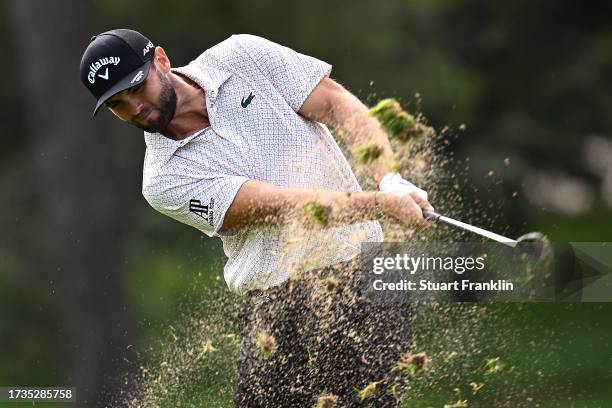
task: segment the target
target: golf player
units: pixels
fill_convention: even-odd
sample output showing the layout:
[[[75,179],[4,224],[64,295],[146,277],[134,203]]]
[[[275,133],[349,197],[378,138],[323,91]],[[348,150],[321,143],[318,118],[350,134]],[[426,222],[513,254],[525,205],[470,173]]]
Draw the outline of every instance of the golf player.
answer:
[[[410,311],[360,301],[354,278],[345,273],[359,253],[361,242],[382,242],[383,234],[377,218],[383,216],[408,227],[419,228],[429,225],[422,215],[422,208],[432,209],[425,192],[385,168],[393,153],[387,136],[359,100],[330,77],[331,65],[257,36],[237,34],[208,49],[184,67],[173,68],[165,50],[134,30],[117,29],[93,37],[83,55],[80,67],[81,80],[96,99],[93,115],[104,105],[120,119],[143,130],[146,144],[142,193],[153,209],[212,236],[220,236],[227,259],[223,275],[229,288],[246,295],[240,311],[241,341],[235,402],[238,407],[308,407],[325,400],[338,406],[394,406],[397,402],[388,390],[392,382],[385,379],[401,353],[410,350]],[[374,141],[383,153],[371,166],[380,191],[364,192],[327,126],[335,128],[349,148]],[[338,295],[329,302],[312,307],[317,288],[299,281],[300,273],[326,278],[327,288]],[[380,384],[372,398],[363,398],[355,391],[372,384]]]

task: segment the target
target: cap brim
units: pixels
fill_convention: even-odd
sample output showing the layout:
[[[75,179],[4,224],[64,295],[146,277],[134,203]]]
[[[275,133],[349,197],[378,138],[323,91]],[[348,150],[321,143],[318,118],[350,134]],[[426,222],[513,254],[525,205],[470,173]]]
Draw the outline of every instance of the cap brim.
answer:
[[[140,84],[145,81],[148,75],[151,63],[151,61],[147,61],[142,65],[126,76],[114,85],[99,98],[92,115],[95,117],[99,109],[106,101],[116,94]]]

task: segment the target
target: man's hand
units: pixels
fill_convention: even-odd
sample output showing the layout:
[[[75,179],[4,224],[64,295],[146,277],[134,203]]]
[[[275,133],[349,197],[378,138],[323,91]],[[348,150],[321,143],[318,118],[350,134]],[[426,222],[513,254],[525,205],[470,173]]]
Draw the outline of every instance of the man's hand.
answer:
[[[381,192],[392,192],[410,195],[418,206],[419,208],[417,220],[417,226],[429,226],[432,224],[427,222],[423,225],[422,218],[422,209],[426,209],[430,211],[434,211],[434,209],[428,201],[428,196],[427,192],[417,187],[413,184],[402,178],[399,173],[388,173],[380,182],[379,187]],[[399,221],[402,222],[402,214],[400,214]],[[410,205],[413,211],[416,211],[413,205]]]
[[[422,210],[425,209],[433,211],[433,208],[426,199],[422,197],[416,192],[388,191],[390,192],[377,192],[377,200],[381,209],[386,216],[396,220],[406,226],[420,228],[427,228],[433,224],[426,220],[423,216]]]

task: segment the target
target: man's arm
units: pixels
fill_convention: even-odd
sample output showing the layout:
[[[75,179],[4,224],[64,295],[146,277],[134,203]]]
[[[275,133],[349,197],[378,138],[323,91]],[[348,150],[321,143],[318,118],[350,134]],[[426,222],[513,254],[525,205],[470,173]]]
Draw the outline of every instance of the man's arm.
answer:
[[[368,114],[368,109],[360,100],[339,84],[328,77],[324,77],[305,100],[298,112],[300,114],[308,119],[323,123],[334,128],[343,135],[350,148],[369,142],[376,142],[382,150],[381,156],[373,164],[373,171],[377,184],[390,170],[386,167],[392,162],[393,154],[389,139],[377,120]]]
[[[226,232],[238,230],[248,225],[269,223],[282,224],[297,221],[308,227],[317,225],[306,209],[308,204],[312,203],[323,211],[326,226],[332,226],[376,219],[379,211],[405,225],[420,228],[428,226],[428,222],[423,219],[421,207],[432,209],[428,202],[414,193],[410,194],[394,192],[341,192],[329,190],[317,189],[283,188],[261,181],[249,180],[241,186],[225,216],[221,232]]]

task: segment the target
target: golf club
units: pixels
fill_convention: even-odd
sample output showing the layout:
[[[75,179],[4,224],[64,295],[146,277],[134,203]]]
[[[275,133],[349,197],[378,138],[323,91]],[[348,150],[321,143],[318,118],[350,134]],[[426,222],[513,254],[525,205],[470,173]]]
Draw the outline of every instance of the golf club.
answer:
[[[455,227],[463,229],[511,247],[519,249],[521,253],[529,254],[537,261],[541,261],[548,256],[551,262],[548,268],[549,273],[547,281],[541,284],[540,289],[547,289],[551,292],[540,292],[535,296],[540,300],[581,300],[583,280],[582,267],[571,245],[567,243],[557,243],[553,246],[547,242],[543,234],[539,232],[532,232],[525,234],[514,240],[469,224],[464,223],[428,210],[423,209],[423,215],[425,219],[436,223],[440,222]]]
[[[542,243],[543,239],[543,234],[536,232],[531,232],[521,236],[515,240],[469,224],[450,218],[432,211],[423,209],[423,215],[425,219],[437,223],[441,223],[462,229],[514,248],[523,243]]]

